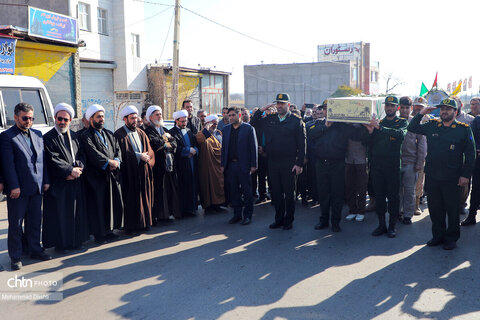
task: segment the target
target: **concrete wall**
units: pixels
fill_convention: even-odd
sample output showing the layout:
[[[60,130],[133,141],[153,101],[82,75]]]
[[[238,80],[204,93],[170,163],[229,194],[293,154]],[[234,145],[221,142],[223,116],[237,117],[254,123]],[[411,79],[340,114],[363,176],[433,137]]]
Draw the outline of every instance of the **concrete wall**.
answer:
[[[328,98],[340,85],[351,85],[351,63],[338,63],[324,62],[322,63],[281,64],[269,65],[248,65],[244,66],[244,76],[245,106],[250,109],[257,106],[262,106],[272,102],[275,98],[276,94],[281,92],[290,94],[291,102],[301,107],[304,103],[322,103],[324,99]]]
[[[17,4],[21,6],[5,5],[0,5],[0,25],[11,25],[26,28],[28,28],[28,8],[25,0],[2,0],[1,3],[13,4]],[[68,0],[28,0],[28,5],[39,8],[66,15],[70,15],[69,14]]]

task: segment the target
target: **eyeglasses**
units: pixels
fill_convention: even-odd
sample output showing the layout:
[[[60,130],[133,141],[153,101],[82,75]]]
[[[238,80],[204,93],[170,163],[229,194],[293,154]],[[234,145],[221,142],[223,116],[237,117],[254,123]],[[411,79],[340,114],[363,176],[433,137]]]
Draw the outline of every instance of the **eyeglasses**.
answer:
[[[55,118],[60,122],[64,122],[62,121],[68,122],[71,120],[69,118],[65,118],[58,116],[60,117]]]
[[[29,120],[33,122],[35,118],[33,117],[23,116],[21,117],[22,121],[29,121]]]

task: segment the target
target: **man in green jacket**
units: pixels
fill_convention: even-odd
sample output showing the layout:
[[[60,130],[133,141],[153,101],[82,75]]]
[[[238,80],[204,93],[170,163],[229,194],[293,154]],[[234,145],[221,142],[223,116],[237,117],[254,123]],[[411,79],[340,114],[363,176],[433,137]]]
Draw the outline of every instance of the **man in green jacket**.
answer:
[[[471,129],[468,124],[458,122],[455,117],[458,108],[456,100],[447,97],[438,106],[440,110],[440,119],[435,118],[423,124],[419,124],[423,116],[433,111],[437,107],[429,107],[425,108],[411,120],[408,130],[414,133],[425,135],[427,139],[427,153],[425,169],[425,187],[428,198],[428,207],[432,223],[432,230],[433,238],[427,242],[427,246],[436,246],[442,244],[445,250],[451,250],[456,248],[456,242],[460,236],[459,216],[460,212],[459,204],[462,188],[468,185],[475,163],[475,145]],[[445,222],[447,215],[448,227]]]
[[[387,233],[388,237],[392,238],[396,236],[396,231],[395,226],[399,216],[399,201],[400,181],[401,153],[402,143],[406,133],[406,129],[408,124],[406,119],[400,118],[396,115],[398,108],[399,101],[398,97],[390,95],[385,98],[385,118],[381,120],[373,119],[367,127],[371,135],[370,172],[372,178],[372,182],[376,197],[376,211],[379,221],[379,225],[372,233],[373,236],[379,236]],[[386,224],[387,198],[388,200],[389,225],[387,230]]]

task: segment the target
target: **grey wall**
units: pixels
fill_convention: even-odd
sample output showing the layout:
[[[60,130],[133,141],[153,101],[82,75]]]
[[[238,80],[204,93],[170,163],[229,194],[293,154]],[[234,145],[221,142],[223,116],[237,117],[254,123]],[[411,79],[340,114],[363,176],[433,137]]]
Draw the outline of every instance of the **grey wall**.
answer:
[[[321,63],[282,64],[272,65],[248,65],[244,66],[244,76],[245,106],[249,108],[266,105],[274,100],[277,93],[288,93],[293,103],[300,107],[305,103],[315,103],[320,104],[327,98],[337,89],[339,85],[350,85],[350,73],[351,67],[349,63],[335,63],[323,62]]]
[[[66,15],[69,15],[68,0],[28,0],[30,1],[22,0],[3,0],[0,2],[4,3],[21,5],[20,6],[8,5],[0,5],[0,25],[11,25],[26,28],[28,27],[28,8],[25,4],[35,7]]]

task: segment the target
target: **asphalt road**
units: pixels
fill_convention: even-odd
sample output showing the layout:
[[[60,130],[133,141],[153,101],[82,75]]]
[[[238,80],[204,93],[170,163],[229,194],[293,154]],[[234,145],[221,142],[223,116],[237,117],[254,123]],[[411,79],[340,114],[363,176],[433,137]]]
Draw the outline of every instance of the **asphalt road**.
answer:
[[[319,208],[305,208],[298,204],[294,228],[288,231],[267,229],[273,218],[273,206],[264,204],[255,208],[253,223],[247,226],[226,224],[232,213],[227,212],[178,220],[174,223],[155,228],[146,234],[134,238],[122,236],[119,241],[100,246],[88,243],[86,252],[61,256],[47,262],[35,262],[25,258],[23,272],[61,272],[64,282],[62,301],[0,301],[0,318],[7,319],[279,319],[480,319],[480,294],[478,277],[480,266],[479,234],[480,226],[464,228],[456,250],[448,251],[424,246],[430,238],[430,220],[426,211],[409,226],[399,225],[397,238],[373,237],[369,234],[378,225],[374,213],[367,214],[365,222],[341,222],[342,232],[333,234],[330,230],[314,231],[313,226],[318,220]],[[0,262],[6,269],[0,276],[11,275],[7,250],[7,229],[6,206],[4,202],[0,204]]]

